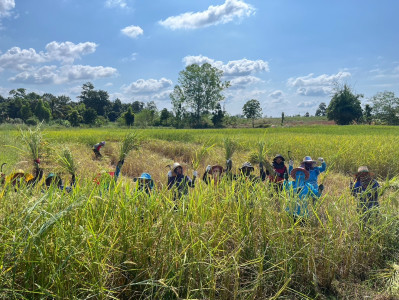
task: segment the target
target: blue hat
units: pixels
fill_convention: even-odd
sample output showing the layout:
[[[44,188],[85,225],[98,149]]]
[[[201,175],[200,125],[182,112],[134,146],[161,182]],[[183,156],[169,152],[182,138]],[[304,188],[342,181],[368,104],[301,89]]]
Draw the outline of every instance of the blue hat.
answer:
[[[135,182],[139,179],[143,179],[148,180],[150,181],[149,185],[152,190],[154,183],[150,174],[148,173],[143,173],[138,177],[134,178],[133,181]]]

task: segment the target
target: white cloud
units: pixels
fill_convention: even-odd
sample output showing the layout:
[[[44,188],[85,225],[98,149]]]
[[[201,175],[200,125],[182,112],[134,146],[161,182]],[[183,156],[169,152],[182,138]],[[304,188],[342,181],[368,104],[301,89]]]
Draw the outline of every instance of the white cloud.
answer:
[[[44,54],[42,52],[38,53],[33,48],[25,49],[21,49],[18,47],[13,47],[5,53],[0,56],[0,67],[6,69],[12,69],[21,71],[31,68],[31,65],[34,64],[42,63],[46,61]]]
[[[148,94],[155,93],[159,92],[168,87],[172,86],[173,82],[170,80],[165,78],[161,78],[160,80],[153,79],[143,80],[145,79],[140,79],[134,82],[127,86],[123,86],[122,89],[125,93],[130,94]]]
[[[135,60],[137,59],[138,53],[133,53],[128,57],[122,58],[122,62],[136,61]]]
[[[131,38],[137,38],[138,36],[143,34],[143,29],[141,27],[132,25],[127,27],[126,27],[121,30],[122,33],[127,36]]]
[[[262,81],[260,78],[253,76],[243,76],[234,78],[230,81],[231,85],[231,87],[229,88],[236,89],[241,89],[245,88],[250,85],[258,83]]]
[[[5,17],[10,16],[12,8],[13,10],[15,6],[15,1],[13,0],[0,0],[0,17]]]
[[[301,102],[297,104],[297,107],[304,108],[310,108],[316,106],[318,103],[315,101],[304,101],[306,102]]]
[[[225,76],[247,76],[255,73],[264,71],[269,72],[269,67],[268,62],[261,60],[249,60],[245,58],[239,60],[229,61],[226,65],[221,61],[216,61],[213,59],[201,55],[197,56],[187,56],[182,59],[186,66],[192,64],[196,64],[201,65],[205,63],[208,63],[217,68],[223,71]]]
[[[164,27],[174,30],[177,29],[195,29],[214,25],[227,23],[232,21],[235,19],[240,19],[254,14],[255,10],[251,5],[239,0],[226,0],[224,4],[216,6],[209,6],[207,10],[200,12],[189,12],[176,16],[169,17],[165,20],[158,21]]]
[[[94,67],[90,66],[76,65],[66,65],[59,68],[53,65],[54,66],[45,66],[38,69],[22,72],[13,77],[9,79],[12,82],[36,84],[60,84],[72,82],[79,80],[93,80],[99,78],[109,77],[114,75],[118,72],[116,69],[109,67],[96,66]]]
[[[32,48],[26,49],[21,49],[18,47],[13,47],[0,56],[0,68],[22,71],[32,70],[35,67],[32,65],[53,61],[61,61],[64,63],[72,63],[75,59],[79,58],[83,55],[89,54],[95,52],[97,44],[90,42],[75,44],[71,42],[65,42],[59,43],[54,41],[46,45],[47,52],[36,52],[36,50]]]
[[[65,63],[73,63],[74,60],[79,58],[83,55],[90,54],[95,52],[98,45],[92,42],[87,42],[83,43],[75,44],[69,41],[60,43],[54,41],[46,45],[46,49],[47,51],[46,55],[49,61],[53,60],[57,60],[61,61]]]
[[[314,78],[314,73],[308,74],[310,75],[294,78],[289,78],[286,84],[290,87],[297,87],[297,94],[305,96],[321,96],[330,94],[334,85],[334,84],[338,83],[342,80],[351,76],[351,73],[343,71],[336,74],[330,75],[324,74]]]
[[[127,4],[125,0],[108,0],[105,2],[105,6],[108,7],[114,7],[127,8]]]
[[[270,98],[275,99],[280,99],[284,95],[283,91],[279,90],[276,90],[274,91],[268,95]]]

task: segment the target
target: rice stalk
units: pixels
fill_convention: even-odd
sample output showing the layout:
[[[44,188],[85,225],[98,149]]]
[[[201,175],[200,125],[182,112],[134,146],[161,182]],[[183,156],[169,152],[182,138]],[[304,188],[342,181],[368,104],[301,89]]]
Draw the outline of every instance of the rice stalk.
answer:
[[[61,153],[58,157],[58,162],[62,168],[63,168],[72,175],[76,175],[76,173],[78,165],[76,161],[75,161],[71,152],[69,148],[64,148]]]
[[[41,127],[42,123],[39,123],[35,129],[33,130],[29,128],[28,129],[24,131],[21,128],[20,132],[21,138],[23,142],[27,145],[27,151],[33,160],[35,161],[39,159],[41,155],[42,151],[43,138],[43,134],[41,130]]]
[[[238,148],[238,144],[236,141],[229,138],[225,138],[224,141],[225,156],[226,160],[227,160],[231,159],[233,155]]]
[[[212,144],[210,139],[209,141],[202,145],[202,147],[194,153],[192,159],[192,163],[194,170],[197,170],[199,166],[201,161],[206,157],[209,152],[214,146],[216,144]]]
[[[119,152],[119,161],[123,161],[131,150],[138,150],[139,148],[140,143],[140,139],[137,133],[133,132],[129,132],[131,133],[126,134],[123,139],[120,145]]]

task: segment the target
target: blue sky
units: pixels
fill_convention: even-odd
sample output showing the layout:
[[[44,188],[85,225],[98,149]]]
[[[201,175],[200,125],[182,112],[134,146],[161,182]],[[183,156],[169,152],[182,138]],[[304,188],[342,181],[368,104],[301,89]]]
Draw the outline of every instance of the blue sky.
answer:
[[[364,94],[363,103],[377,93],[386,90],[399,94],[399,17],[399,0],[341,0],[331,1],[309,0],[275,0],[271,1],[251,0],[205,0],[189,1],[165,0],[161,1],[121,0],[0,0],[0,94],[6,97],[11,89],[22,87],[37,93],[51,92],[55,95],[68,95],[75,101],[83,83],[91,81],[97,89],[109,91],[111,101],[119,97],[123,102],[142,101],[155,101],[159,108],[171,108],[169,95],[177,81],[179,73],[189,64],[208,62],[224,71],[224,80],[230,80],[232,85],[225,93],[225,109],[232,114],[241,113],[243,104],[252,98],[261,101],[264,116],[280,116],[283,111],[288,115],[307,112],[314,113],[320,102],[329,102],[334,85],[348,83],[356,93]]]

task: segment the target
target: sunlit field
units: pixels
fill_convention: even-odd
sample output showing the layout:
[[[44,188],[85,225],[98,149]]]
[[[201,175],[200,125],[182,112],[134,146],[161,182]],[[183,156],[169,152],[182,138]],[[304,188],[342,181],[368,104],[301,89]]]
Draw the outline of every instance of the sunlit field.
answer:
[[[55,298],[60,299],[322,299],[329,297],[343,299],[362,299],[366,298],[395,299],[399,296],[399,195],[399,147],[399,128],[378,126],[306,126],[287,128],[196,130],[149,129],[65,129],[43,128],[45,141],[41,158],[44,177],[51,172],[59,174],[67,186],[71,177],[57,162],[57,156],[65,146],[69,148],[78,165],[76,185],[70,193],[53,186],[46,190],[41,182],[33,188],[25,186],[15,189],[7,183],[0,188],[0,298],[9,299]],[[265,143],[269,162],[277,152],[288,158],[289,151],[297,167],[305,155],[324,158],[328,168],[318,179],[326,186],[322,196],[310,209],[310,217],[303,223],[295,223],[285,210],[288,199],[284,194],[278,195],[269,183],[224,180],[218,185],[207,185],[200,179],[207,165],[226,164],[223,142],[226,136],[238,142],[239,148],[232,157],[234,174],[261,141]],[[357,200],[350,195],[349,182],[360,165],[367,165],[381,183],[380,212],[365,224],[357,210]],[[7,162],[2,171],[7,175],[18,168],[33,173],[33,164],[16,128],[2,127],[0,162]],[[166,187],[168,166],[177,161],[183,165],[185,174],[191,177],[194,171],[192,161],[203,144],[215,144],[199,163],[199,176],[189,194],[176,201]],[[121,139],[130,131],[136,131],[142,138],[140,149],[129,152],[117,183],[100,174],[115,171]],[[137,190],[133,179],[143,172],[149,172],[155,180],[154,192],[150,195]],[[92,145],[106,140],[102,160],[94,160]],[[254,174],[259,176],[259,167],[255,166]],[[93,178],[103,178],[98,185]]]

